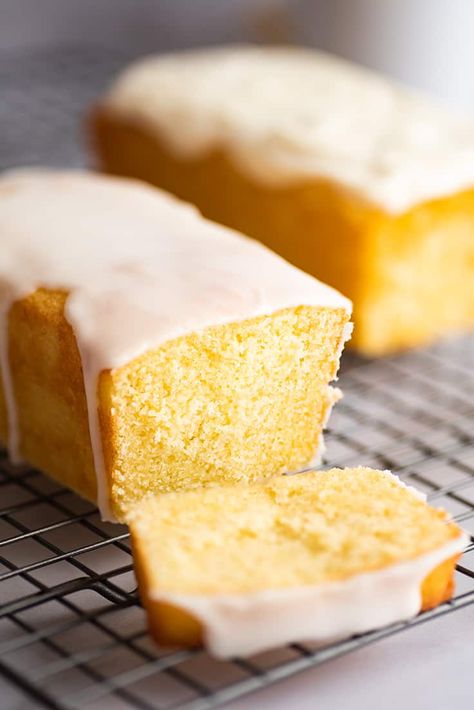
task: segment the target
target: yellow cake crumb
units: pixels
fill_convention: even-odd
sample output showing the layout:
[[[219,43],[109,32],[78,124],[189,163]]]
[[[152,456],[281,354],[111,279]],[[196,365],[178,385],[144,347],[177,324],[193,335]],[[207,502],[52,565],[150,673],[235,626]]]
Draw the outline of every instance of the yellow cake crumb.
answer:
[[[322,427],[339,392],[327,384],[336,376],[340,347],[349,315],[342,309],[302,306],[259,318],[212,327],[172,340],[117,369],[102,372],[99,379],[98,404],[110,503],[115,518],[123,520],[129,507],[146,495],[226,481],[251,480],[258,476],[299,469],[310,461],[321,444]],[[80,358],[72,329],[64,316],[65,292],[41,289],[12,305],[9,322],[11,368],[18,409],[21,453],[26,460],[90,500],[96,501],[97,487],[88,426],[87,409]],[[0,386],[0,439],[7,441],[7,418]]]
[[[271,590],[291,590],[347,580],[357,575],[383,570],[402,562],[414,560],[443,546],[460,536],[459,528],[449,521],[444,511],[429,507],[423,499],[388,473],[360,467],[281,476],[247,485],[227,485],[151,498],[133,510],[129,519],[136,568],[143,600],[148,612],[151,629],[159,641],[192,644],[203,638],[197,618],[165,599],[184,598],[242,597]],[[421,608],[427,609],[448,598],[452,592],[455,556],[427,571],[421,590]]]

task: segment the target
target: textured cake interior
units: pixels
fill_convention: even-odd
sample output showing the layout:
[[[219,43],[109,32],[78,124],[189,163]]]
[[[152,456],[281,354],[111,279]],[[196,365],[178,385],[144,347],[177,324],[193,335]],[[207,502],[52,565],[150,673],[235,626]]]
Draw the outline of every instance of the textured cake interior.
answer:
[[[189,594],[243,593],[316,584],[343,579],[355,574],[379,569],[402,560],[408,560],[441,546],[460,533],[455,524],[447,524],[444,512],[427,506],[425,502],[383,472],[358,467],[277,477],[249,486],[218,487],[155,498],[137,507],[131,526],[134,543],[140,550],[140,559],[145,561],[148,582],[152,590]]]
[[[292,589],[344,579],[359,573],[378,570],[395,563],[411,559],[442,546],[459,535],[459,528],[447,521],[444,512],[431,508],[386,473],[362,468],[282,476],[248,485],[239,484],[169,494],[147,500],[133,511],[130,521],[135,567],[151,633],[160,644],[195,645],[202,642],[204,632],[200,621],[176,602],[160,600],[160,594],[201,596],[250,594],[273,589]],[[425,578],[420,589],[422,608],[426,610],[449,598],[453,591],[455,555],[435,567]]]
[[[196,204],[204,215],[259,239],[296,265],[335,287],[354,301],[354,335],[351,344],[369,355],[378,355],[429,342],[447,332],[472,326],[474,321],[474,190],[431,201],[393,217],[337,184],[316,179],[286,187],[268,187],[244,175],[222,150],[185,160],[172,153],[156,134],[139,125],[129,123],[105,110],[97,110],[93,119],[93,137],[102,167],[110,173],[141,178]]]
[[[245,481],[304,466],[311,460],[320,442],[323,423],[338,392],[327,384],[335,377],[347,313],[342,309],[300,307],[237,323],[215,326],[168,342],[115,370],[101,372],[98,390],[98,404],[111,508],[118,519],[126,518],[128,507],[147,495],[223,481]],[[11,368],[18,410],[21,451],[25,459],[90,500],[96,500],[96,479],[90,441],[81,363],[74,335],[63,314],[67,293],[41,289],[13,305],[9,319]],[[0,438],[7,440],[7,422],[3,396],[0,391]]]

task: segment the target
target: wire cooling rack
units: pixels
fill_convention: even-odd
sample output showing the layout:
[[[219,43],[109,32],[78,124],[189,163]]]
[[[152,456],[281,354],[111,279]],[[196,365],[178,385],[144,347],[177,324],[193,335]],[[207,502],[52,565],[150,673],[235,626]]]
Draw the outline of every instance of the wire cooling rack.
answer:
[[[51,708],[143,708],[183,708],[195,710],[213,707],[362,646],[453,611],[474,602],[474,546],[472,542],[457,568],[457,590],[453,600],[408,622],[398,624],[322,648],[301,643],[233,662],[214,661],[202,650],[165,650],[157,648],[147,634],[144,614],[137,595],[126,528],[102,523],[93,507],[30,468],[13,469],[4,455],[0,465],[0,601],[0,671],[37,701]],[[340,382],[346,396],[335,409],[327,437],[327,465],[367,465],[392,469],[405,481],[425,491],[433,504],[447,508],[464,528],[474,535],[474,375],[474,337],[450,341],[431,349],[373,363],[347,355]]]
[[[307,644],[290,646],[247,659],[228,662],[213,661],[201,650],[158,650],[147,634],[144,615],[137,596],[126,528],[102,523],[93,507],[30,468],[13,469],[4,454],[0,454],[0,673],[31,698],[31,705],[62,709],[81,708],[106,710],[186,708],[190,710],[213,707],[382,638],[474,603],[474,549],[472,541],[456,570],[457,590],[453,600],[412,620],[320,649]],[[461,338],[401,357],[371,362],[345,354],[341,383],[346,398],[335,407],[327,437],[327,465],[366,465],[392,469],[408,482],[425,491],[434,504],[446,507],[466,530],[474,535],[474,338]],[[134,54],[115,48],[52,48],[35,51],[0,52],[0,168],[31,164],[81,165],[86,161],[81,145],[80,116],[93,99],[105,88],[111,75]]]

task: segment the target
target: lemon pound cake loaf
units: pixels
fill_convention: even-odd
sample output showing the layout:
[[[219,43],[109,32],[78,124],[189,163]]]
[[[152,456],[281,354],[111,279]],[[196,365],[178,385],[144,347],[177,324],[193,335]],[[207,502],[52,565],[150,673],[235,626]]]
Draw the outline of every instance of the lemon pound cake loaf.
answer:
[[[248,485],[240,484],[171,494],[147,500],[137,508],[130,521],[135,565],[142,599],[148,615],[150,631],[160,644],[194,645],[203,642],[212,654],[221,657],[250,654],[289,642],[306,641],[326,642],[409,618],[450,598],[453,590],[453,574],[456,561],[468,539],[443,511],[429,507],[415,490],[407,488],[388,472],[357,468],[281,476]]]
[[[323,425],[339,392],[328,384],[336,375],[341,348],[349,331],[350,303],[335,291],[293,267],[256,242],[204,220],[195,209],[143,183],[79,172],[17,171],[0,179],[0,363],[1,367],[0,434],[13,458],[26,460],[89,499],[98,501],[104,517],[125,519],[128,506],[149,494],[219,482],[245,480],[305,466],[321,449]]]
[[[117,80],[93,113],[92,130],[100,163],[107,172],[143,178],[196,204],[204,215],[256,237],[296,265],[340,290],[353,300],[355,331],[351,344],[368,355],[379,355],[429,342],[449,332],[474,326],[474,123],[462,121],[442,109],[376,75],[331,56],[296,48],[230,47],[148,58],[130,67]]]

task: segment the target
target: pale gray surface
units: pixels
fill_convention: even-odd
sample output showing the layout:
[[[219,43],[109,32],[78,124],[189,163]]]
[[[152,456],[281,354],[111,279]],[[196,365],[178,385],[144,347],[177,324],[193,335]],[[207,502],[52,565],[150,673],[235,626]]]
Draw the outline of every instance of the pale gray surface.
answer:
[[[289,3],[266,0],[234,0],[227,2],[218,0],[133,0],[39,0],[0,0],[0,49],[14,49],[28,46],[47,48],[57,44],[70,45],[86,42],[104,47],[139,48],[142,53],[200,44],[259,39],[262,12],[264,17],[275,8]]]
[[[59,43],[66,45],[86,42],[107,48],[120,46],[124,50],[138,47],[144,53],[207,44],[247,41],[299,43],[317,46],[383,72],[434,95],[455,106],[470,110],[474,109],[474,75],[472,71],[474,48],[471,40],[474,29],[474,5],[472,0],[230,0],[65,0],[0,0],[0,47],[9,49],[27,46],[46,47]]]
[[[456,710],[469,710],[474,706],[474,605],[451,615],[414,628],[407,632],[382,641],[294,677],[271,688],[255,693],[251,697],[228,705],[229,710],[248,710],[253,707],[262,710],[327,710]]]

